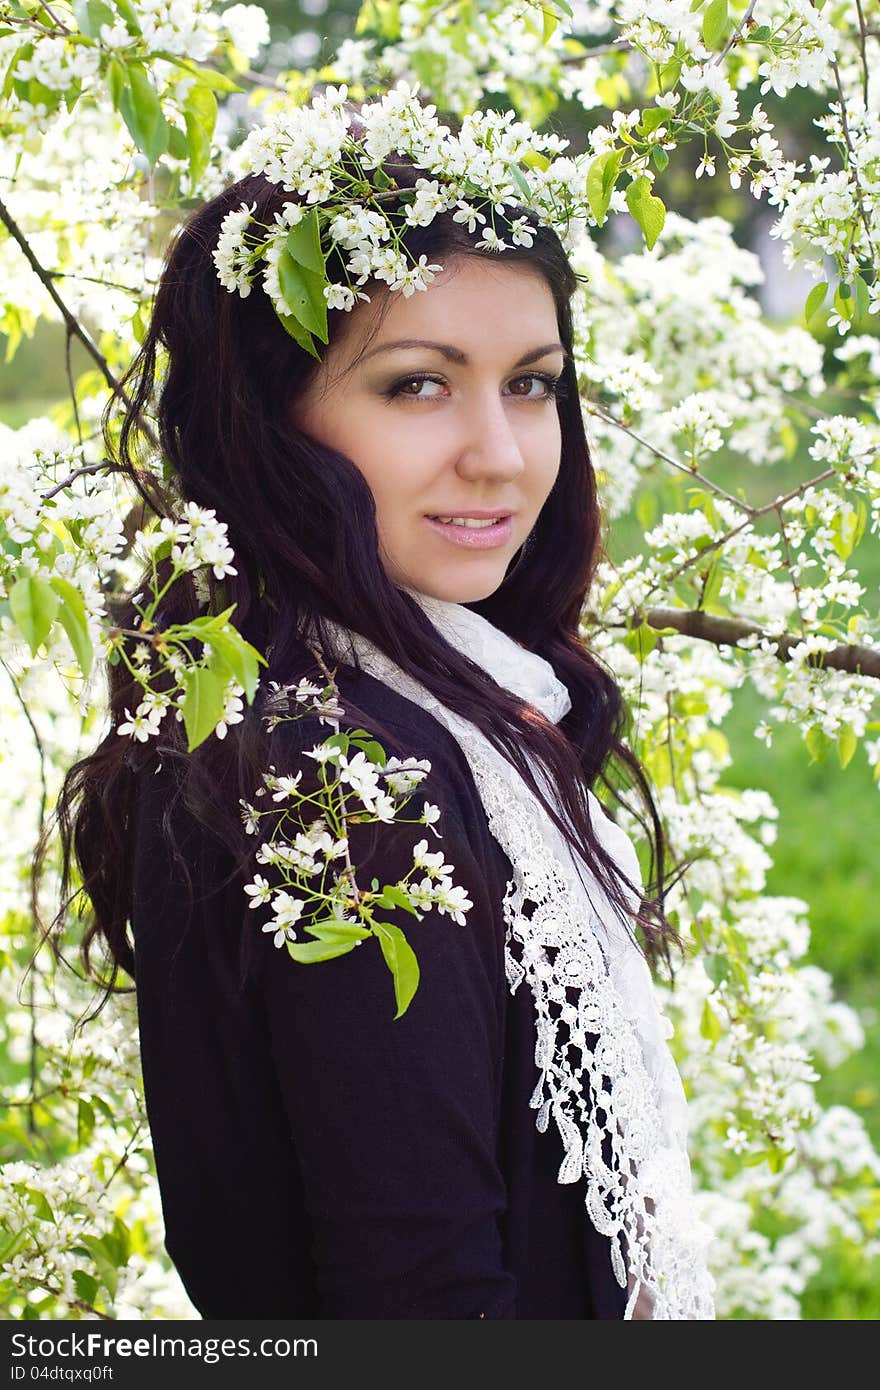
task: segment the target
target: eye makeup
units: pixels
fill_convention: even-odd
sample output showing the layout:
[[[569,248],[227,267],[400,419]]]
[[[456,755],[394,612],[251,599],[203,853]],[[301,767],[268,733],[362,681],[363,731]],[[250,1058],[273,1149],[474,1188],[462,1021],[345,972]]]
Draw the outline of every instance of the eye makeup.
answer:
[[[381,393],[388,402],[400,399],[422,402],[440,399],[436,395],[421,396],[407,392],[404,388],[414,382],[432,382],[442,386],[447,384],[443,378],[429,372],[413,372],[399,378]],[[546,388],[542,395],[520,395],[514,392],[513,399],[533,403],[544,402],[560,399],[565,393],[566,388],[560,377],[548,373],[528,372],[516,376],[512,381],[541,381]]]

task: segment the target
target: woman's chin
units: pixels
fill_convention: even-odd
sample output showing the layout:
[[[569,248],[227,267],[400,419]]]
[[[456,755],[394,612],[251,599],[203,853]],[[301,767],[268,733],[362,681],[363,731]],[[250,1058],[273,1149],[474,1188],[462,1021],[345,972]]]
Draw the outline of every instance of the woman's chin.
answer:
[[[488,572],[484,575],[450,575],[422,574],[410,577],[398,577],[393,581],[402,587],[415,590],[427,596],[449,602],[465,604],[478,602],[494,594],[504,581],[505,569],[499,565],[494,573]]]

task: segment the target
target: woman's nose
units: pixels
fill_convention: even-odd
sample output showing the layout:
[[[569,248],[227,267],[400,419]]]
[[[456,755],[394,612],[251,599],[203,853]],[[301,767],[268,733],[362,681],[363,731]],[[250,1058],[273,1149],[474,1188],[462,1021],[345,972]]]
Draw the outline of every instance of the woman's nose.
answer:
[[[500,478],[510,478],[521,472],[525,466],[523,456],[512,421],[503,400],[495,394],[490,399],[482,395],[465,414],[464,436],[456,469],[463,476],[470,478],[489,476]]]

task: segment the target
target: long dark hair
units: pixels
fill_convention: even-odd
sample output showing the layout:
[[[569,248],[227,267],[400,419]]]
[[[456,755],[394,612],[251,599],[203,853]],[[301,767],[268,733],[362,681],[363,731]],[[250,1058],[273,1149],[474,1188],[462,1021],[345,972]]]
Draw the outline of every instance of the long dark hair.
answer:
[[[89,953],[97,937],[112,968],[104,989],[114,990],[119,969],[135,974],[130,938],[132,813],[139,771],[158,753],[174,766],[176,792],[193,818],[221,839],[243,871],[254,851],[243,831],[239,798],[250,799],[276,747],[262,719],[266,685],[316,674],[303,624],[328,618],[361,632],[451,709],[471,720],[519,770],[561,830],[582,853],[613,900],[625,909],[628,886],[592,826],[586,790],[601,782],[620,801],[633,791],[652,854],[635,929],[650,956],[675,939],[663,914],[665,847],[661,822],[641,765],[626,743],[627,712],[614,677],[579,637],[579,622],[601,550],[601,520],[572,357],[571,299],[579,283],[557,235],[520,207],[495,220],[501,235],[514,217],[527,216],[535,240],[499,253],[475,250],[475,237],[446,213],[402,233],[409,254],[444,264],[459,256],[484,256],[539,273],[552,291],[566,359],[558,402],[562,465],[530,539],[493,595],[468,606],[551,663],[570,691],[572,708],[557,726],[535,720],[521,700],[500,687],[441,636],[415,601],[387,577],[380,561],[373,494],[352,460],[295,429],[289,407],[318,365],[285,331],[259,284],[245,299],[221,286],[211,257],[224,215],[246,202],[257,221],[270,226],[292,196],[262,176],[248,176],[200,207],[181,228],[169,251],[146,338],[124,381],[127,402],[120,428],[111,407],[105,420],[107,445],[154,513],[176,516],[182,498],[216,510],[227,524],[238,574],[223,578],[221,595],[209,571],[210,606],[235,604],[234,624],[268,659],[256,700],[222,743],[213,737],[188,755],[183,726],[168,717],[148,746],[118,736],[116,727],[142,694],[123,662],[106,666],[112,726],[96,750],[68,770],[56,808],[62,852],[61,910],[48,932],[57,948],[69,903],[84,892],[93,910],[80,947],[86,974],[96,979]],[[201,608],[192,580],[184,576],[163,600],[161,625],[190,620]],[[141,465],[145,417],[156,417],[166,482]],[[548,768],[574,833],[545,798],[530,765],[540,758]],[[390,733],[346,699],[346,716],[404,757]],[[426,174],[403,157],[385,161],[401,186]],[[114,604],[115,622],[129,630],[136,618],[132,595]],[[327,322],[331,344],[346,314],[331,309]],[[83,886],[69,897],[74,856]],[[48,828],[37,853],[38,864],[48,843]],[[183,858],[172,835],[168,853]]]

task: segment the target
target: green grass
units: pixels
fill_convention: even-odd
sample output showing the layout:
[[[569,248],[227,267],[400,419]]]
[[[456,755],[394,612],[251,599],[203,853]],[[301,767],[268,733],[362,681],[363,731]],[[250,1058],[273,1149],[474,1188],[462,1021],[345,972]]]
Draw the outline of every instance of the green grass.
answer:
[[[18,429],[24,426],[32,419],[48,415],[51,409],[58,404],[58,396],[18,401],[0,400],[0,423],[12,429]]]
[[[766,883],[769,894],[798,896],[808,902],[811,937],[808,959],[832,974],[838,996],[859,1012],[867,1035],[865,1048],[822,1078],[817,1091],[822,1105],[847,1104],[862,1114],[876,1146],[880,1147],[880,898],[877,865],[880,792],[859,754],[844,772],[835,760],[812,765],[799,731],[789,726],[775,733],[773,747],[768,750],[752,733],[764,702],[750,686],[736,693],[734,710],[725,725],[734,762],[723,778],[728,785],[766,789],[779,809],[778,838],[769,851],[774,862]]]

